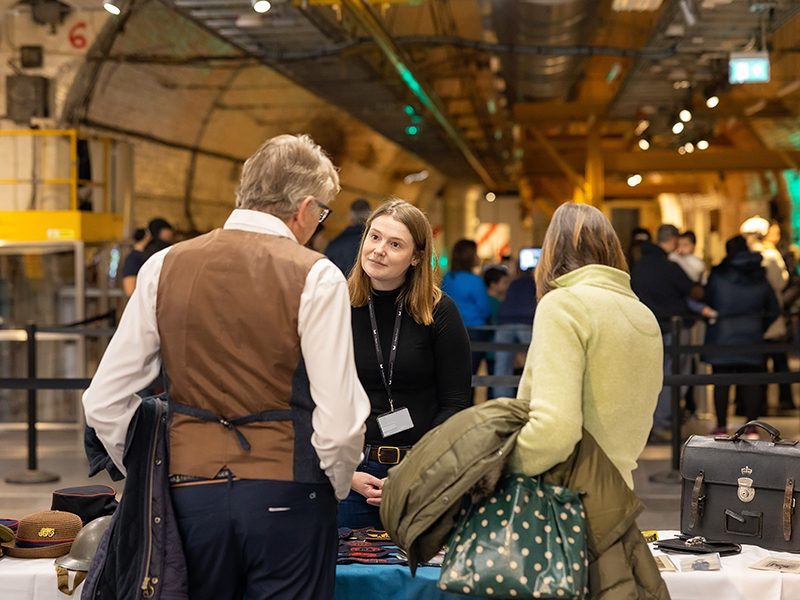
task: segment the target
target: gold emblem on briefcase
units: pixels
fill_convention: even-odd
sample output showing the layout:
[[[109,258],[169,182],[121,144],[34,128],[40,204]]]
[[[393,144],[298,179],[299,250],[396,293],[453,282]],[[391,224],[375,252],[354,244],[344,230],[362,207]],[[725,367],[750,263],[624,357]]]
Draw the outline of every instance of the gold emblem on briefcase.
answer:
[[[740,470],[741,474],[746,476],[737,479],[739,486],[737,491],[737,495],[740,501],[744,503],[750,503],[754,498],[755,494],[755,490],[752,486],[754,480],[747,476],[752,474],[752,469],[748,466],[746,466]]]

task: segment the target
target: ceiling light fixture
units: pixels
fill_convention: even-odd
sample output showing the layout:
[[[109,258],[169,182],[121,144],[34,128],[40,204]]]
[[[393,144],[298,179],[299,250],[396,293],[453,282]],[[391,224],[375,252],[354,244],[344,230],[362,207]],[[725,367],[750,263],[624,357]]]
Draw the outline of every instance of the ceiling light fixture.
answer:
[[[702,151],[708,149],[710,145],[708,141],[704,139],[702,139],[697,142],[696,146],[698,150]]]
[[[684,144],[684,148],[686,152],[686,153],[690,154],[694,152],[695,151],[695,147],[693,143],[691,142],[687,142]]]
[[[642,182],[643,178],[639,173],[630,175],[627,179],[627,185],[630,187],[636,187]]]
[[[643,137],[639,139],[637,144],[640,149],[644,151],[648,150],[651,146],[651,145],[650,141],[645,137]]]
[[[418,172],[407,174],[403,179],[404,184],[408,185],[419,182],[425,181],[429,176],[429,172],[424,169]]]
[[[496,194],[493,192],[486,192],[485,197],[486,201],[491,203],[495,201],[496,199]]]
[[[121,14],[121,9],[115,4],[115,0],[109,0],[103,3],[103,8],[109,13],[116,16]]]
[[[672,130],[673,134],[677,135],[684,131],[685,126],[683,122],[681,121],[676,121],[672,126],[671,130]]]
[[[686,154],[686,150],[684,146],[680,146],[677,150],[680,155],[684,155]]]
[[[683,108],[679,113],[679,117],[682,122],[687,123],[692,120],[692,114],[691,110],[687,107],[688,108]]]
[[[251,0],[252,7],[255,12],[262,14],[267,12],[271,9],[272,5],[270,1],[266,0]]]

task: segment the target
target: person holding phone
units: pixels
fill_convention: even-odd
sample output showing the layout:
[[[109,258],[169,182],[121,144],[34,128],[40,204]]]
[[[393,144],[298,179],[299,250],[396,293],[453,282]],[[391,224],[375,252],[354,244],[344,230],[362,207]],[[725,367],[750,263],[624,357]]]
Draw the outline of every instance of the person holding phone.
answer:
[[[352,477],[351,493],[338,507],[338,526],[351,528],[370,527],[382,529],[379,512],[383,482],[391,466],[400,462],[413,444],[431,429],[471,403],[471,379],[469,338],[458,310],[453,301],[437,287],[432,262],[433,235],[428,220],[419,209],[402,200],[392,200],[379,207],[367,220],[357,259],[348,280],[351,301],[354,350],[358,376],[371,402],[371,413],[368,419],[363,460]]]

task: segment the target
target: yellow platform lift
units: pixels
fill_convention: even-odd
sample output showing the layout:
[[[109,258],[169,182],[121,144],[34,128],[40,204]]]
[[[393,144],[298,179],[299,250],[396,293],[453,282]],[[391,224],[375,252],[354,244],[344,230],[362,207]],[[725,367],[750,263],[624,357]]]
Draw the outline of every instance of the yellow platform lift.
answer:
[[[111,151],[114,140],[102,137],[81,138],[77,130],[26,130],[0,130],[0,143],[5,142],[2,153],[6,158],[6,167],[0,166],[0,174],[9,174],[11,162],[18,166],[18,156],[12,157],[17,151],[8,141],[28,140],[34,155],[41,152],[41,146],[48,145],[53,153],[67,156],[66,177],[53,176],[49,171],[57,173],[64,170],[64,161],[57,160],[55,165],[39,164],[44,161],[32,160],[30,177],[0,177],[0,240],[6,242],[80,241],[87,243],[115,241],[122,239],[124,227],[124,217],[112,207],[112,190]],[[78,178],[78,139],[86,139],[102,148],[102,178],[87,180]],[[34,205],[8,210],[10,202],[3,200],[6,193],[22,187],[33,190]],[[79,188],[102,191],[102,205],[99,210],[79,210]],[[53,202],[46,208],[35,201],[35,191],[41,187],[58,188],[56,207]]]
[[[40,308],[53,302],[15,301],[6,300],[7,324],[0,331],[0,343],[12,343],[6,350],[7,359],[24,349],[17,344],[20,332],[12,328],[24,318],[45,325],[86,319],[88,300],[92,314],[107,310],[111,302],[118,302],[122,292],[115,288],[109,272],[120,261],[119,243],[127,232],[125,226],[130,220],[133,191],[133,153],[130,144],[106,137],[81,135],[77,130],[20,129],[0,131],[0,266],[4,266],[3,273],[12,278],[5,289],[29,289],[45,298],[59,298],[55,309],[42,312]],[[37,334],[37,340],[42,341],[40,367],[43,376],[54,368],[53,376],[86,377],[86,338],[72,333]],[[64,392],[64,400],[75,405],[79,422],[81,415],[79,397],[75,392]],[[41,265],[53,265],[58,260],[61,276],[51,281],[52,269],[43,269]],[[65,271],[64,254],[71,255],[72,268]],[[93,278],[87,281],[87,269],[93,269]],[[10,264],[24,265],[24,269],[8,268]],[[58,392],[41,392],[41,396],[54,395]],[[44,411],[54,403],[44,402]],[[108,257],[113,254],[116,258],[110,262]]]

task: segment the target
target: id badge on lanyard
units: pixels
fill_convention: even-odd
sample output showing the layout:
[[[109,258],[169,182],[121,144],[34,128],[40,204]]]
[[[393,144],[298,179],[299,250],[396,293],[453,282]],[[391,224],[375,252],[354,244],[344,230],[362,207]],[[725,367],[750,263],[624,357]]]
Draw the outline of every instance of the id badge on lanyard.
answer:
[[[385,439],[390,436],[413,428],[414,425],[409,411],[407,407],[401,407],[401,408],[382,414],[377,417],[377,422],[382,435]]]
[[[373,336],[381,377],[388,396],[390,411],[377,417],[377,422],[382,435],[385,438],[410,429],[414,427],[410,412],[406,406],[395,409],[391,389],[393,378],[393,372],[402,316],[402,304],[398,305],[395,321],[388,366],[388,377],[384,365],[384,358],[382,353],[373,303],[370,295],[368,305]]]

